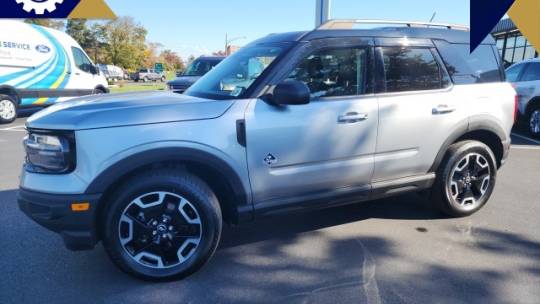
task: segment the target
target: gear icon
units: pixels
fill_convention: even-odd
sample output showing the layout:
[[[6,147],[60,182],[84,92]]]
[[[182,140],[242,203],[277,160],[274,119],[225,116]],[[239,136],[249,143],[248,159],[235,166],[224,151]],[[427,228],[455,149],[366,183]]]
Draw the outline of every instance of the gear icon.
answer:
[[[19,4],[23,3],[23,10],[30,13],[33,9],[36,15],[41,15],[45,14],[45,10],[46,11],[50,13],[56,10],[56,4],[61,4],[65,0],[14,0]]]

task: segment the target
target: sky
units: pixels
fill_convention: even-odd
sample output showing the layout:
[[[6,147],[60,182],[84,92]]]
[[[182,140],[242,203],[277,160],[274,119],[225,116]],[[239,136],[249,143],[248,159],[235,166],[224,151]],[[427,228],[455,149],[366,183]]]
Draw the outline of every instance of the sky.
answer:
[[[118,16],[132,16],[148,30],[147,41],[163,43],[165,49],[171,49],[186,58],[190,55],[210,54],[214,51],[223,50],[225,45],[225,35],[228,34],[229,38],[246,37],[231,43],[242,46],[256,39],[272,33],[314,29],[315,23],[315,0],[161,0],[143,1],[105,0]],[[362,0],[332,0],[331,18],[378,19],[387,19],[415,21],[429,21],[433,13],[437,12],[434,22],[462,24],[469,25],[469,0],[378,0],[374,1]]]

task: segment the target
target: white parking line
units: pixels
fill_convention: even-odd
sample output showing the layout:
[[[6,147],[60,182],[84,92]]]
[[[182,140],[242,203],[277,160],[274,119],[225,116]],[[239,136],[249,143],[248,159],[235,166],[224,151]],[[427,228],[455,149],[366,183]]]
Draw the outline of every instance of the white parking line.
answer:
[[[5,128],[0,129],[0,131],[12,131],[21,132],[26,131],[24,125],[19,125],[17,126],[16,126]]]
[[[513,145],[512,144],[511,149],[524,150],[540,150],[540,146],[521,145],[520,145]]]
[[[510,135],[515,136],[524,140],[526,140],[533,143],[538,144],[540,144],[540,141],[524,136],[519,134],[513,133]]]

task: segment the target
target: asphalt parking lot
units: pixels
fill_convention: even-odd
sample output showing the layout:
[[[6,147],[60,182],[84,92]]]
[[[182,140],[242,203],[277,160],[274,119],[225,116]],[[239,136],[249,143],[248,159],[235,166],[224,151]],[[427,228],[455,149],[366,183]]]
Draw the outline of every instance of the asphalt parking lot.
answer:
[[[20,118],[13,125],[0,125],[0,303],[253,303],[266,302],[301,303],[540,303],[540,143],[516,134],[509,160],[500,172],[495,193],[486,207],[471,217],[459,219],[444,218],[426,206],[426,201],[416,194],[356,205],[268,219],[237,227],[225,227],[221,245],[212,261],[198,273],[182,281],[166,283],[147,283],[128,277],[112,265],[101,246],[89,252],[71,252],[65,249],[59,236],[42,228],[27,218],[17,209],[16,198],[19,171],[23,157],[21,140],[25,133],[22,127],[26,118]]]

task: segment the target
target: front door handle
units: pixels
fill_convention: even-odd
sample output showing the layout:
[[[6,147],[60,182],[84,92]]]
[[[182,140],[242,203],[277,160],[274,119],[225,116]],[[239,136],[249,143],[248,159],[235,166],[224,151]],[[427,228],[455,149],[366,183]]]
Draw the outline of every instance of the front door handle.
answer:
[[[445,104],[440,104],[432,109],[432,113],[433,115],[448,114],[453,112],[456,111],[456,107],[454,106],[449,105]]]
[[[354,123],[366,120],[368,119],[368,115],[367,113],[363,113],[351,112],[343,115],[338,116],[338,123]]]

